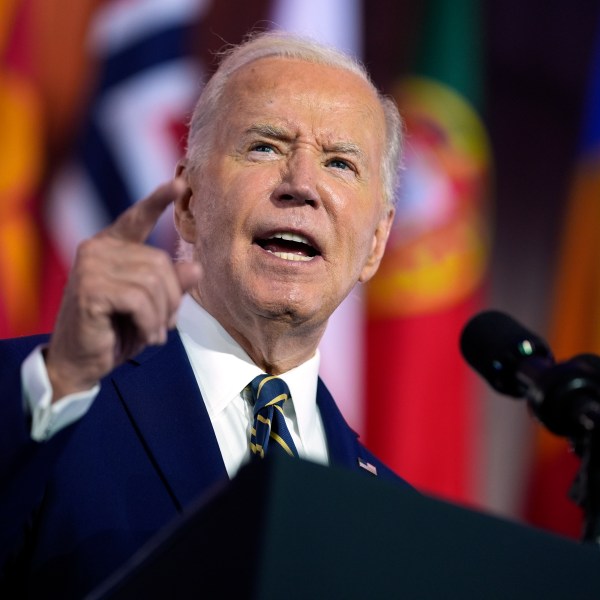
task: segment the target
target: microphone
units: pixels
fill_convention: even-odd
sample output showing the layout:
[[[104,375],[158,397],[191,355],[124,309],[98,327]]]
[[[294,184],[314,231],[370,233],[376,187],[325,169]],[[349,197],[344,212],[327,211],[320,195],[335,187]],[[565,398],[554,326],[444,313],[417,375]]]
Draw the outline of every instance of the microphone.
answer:
[[[490,310],[478,314],[469,321],[463,330],[460,340],[460,347],[464,358],[496,391],[515,397],[524,397],[540,373],[554,364],[554,358],[546,342],[522,326],[516,321],[502,312]]]
[[[469,321],[463,330],[460,341],[461,352],[468,363],[498,392],[519,398],[526,398],[533,413],[553,433],[576,440],[593,430],[600,421],[600,357],[590,354],[584,354],[557,364],[547,343],[506,314],[496,311],[485,311],[477,315]]]

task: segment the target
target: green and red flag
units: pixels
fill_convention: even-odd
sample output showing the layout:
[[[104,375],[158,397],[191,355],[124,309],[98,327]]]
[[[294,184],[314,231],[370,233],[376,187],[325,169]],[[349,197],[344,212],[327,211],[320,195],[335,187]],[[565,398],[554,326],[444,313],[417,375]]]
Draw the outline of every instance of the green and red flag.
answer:
[[[480,3],[475,0],[432,0],[428,3],[418,63],[413,75],[400,81],[393,92],[406,123],[406,160],[400,175],[397,211],[387,253],[375,278],[367,286],[367,444],[388,464],[420,488],[446,498],[471,504],[476,503],[476,457],[480,454],[477,436],[481,408],[475,396],[480,384],[460,356],[458,342],[462,326],[482,305],[490,246],[488,190],[490,152],[487,134],[478,114],[482,93],[482,68]]]

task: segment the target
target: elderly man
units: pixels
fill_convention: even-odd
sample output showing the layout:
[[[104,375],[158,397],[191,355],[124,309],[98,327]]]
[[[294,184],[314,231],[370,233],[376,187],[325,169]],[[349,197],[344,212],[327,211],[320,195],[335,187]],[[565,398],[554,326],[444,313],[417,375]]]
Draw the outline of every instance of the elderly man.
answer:
[[[60,314],[49,342],[41,338],[7,341],[0,348],[2,398],[2,557],[5,582],[35,596],[80,597],[130,557],[146,540],[213,484],[234,475],[252,451],[262,456],[269,443],[301,457],[360,470],[360,464],[376,465],[379,476],[396,477],[356,440],[318,376],[318,345],[331,314],[357,282],[366,282],[378,269],[393,220],[392,195],[401,142],[400,120],[393,104],[379,95],[360,66],[346,56],[313,43],[280,34],[258,35],[230,52],[206,86],[192,117],[187,155],[178,166],[177,178],[128,210],[113,225],[81,245],[66,290]],[[173,265],[166,254],[143,243],[159,217],[172,201],[183,259]],[[282,377],[285,403],[263,419],[254,405],[265,374]],[[266,438],[258,431],[267,422]]]

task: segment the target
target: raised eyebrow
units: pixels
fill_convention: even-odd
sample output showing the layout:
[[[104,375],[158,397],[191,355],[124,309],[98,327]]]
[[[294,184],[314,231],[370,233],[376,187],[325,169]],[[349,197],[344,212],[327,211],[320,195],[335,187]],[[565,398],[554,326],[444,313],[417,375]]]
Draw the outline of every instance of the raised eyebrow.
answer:
[[[363,150],[359,146],[354,143],[350,142],[341,142],[329,145],[325,149],[327,153],[332,154],[342,154],[354,156],[360,161],[364,162],[365,156]]]
[[[288,132],[283,128],[268,124],[254,124],[245,131],[246,135],[258,135],[264,137],[281,140],[289,140],[290,136]]]
[[[263,137],[285,141],[291,141],[292,137],[288,131],[284,128],[269,124],[254,124],[246,129],[246,135],[258,135]],[[327,145],[324,149],[328,154],[342,154],[354,156],[358,161],[365,162],[365,157],[363,150],[356,144],[352,142],[338,142]]]

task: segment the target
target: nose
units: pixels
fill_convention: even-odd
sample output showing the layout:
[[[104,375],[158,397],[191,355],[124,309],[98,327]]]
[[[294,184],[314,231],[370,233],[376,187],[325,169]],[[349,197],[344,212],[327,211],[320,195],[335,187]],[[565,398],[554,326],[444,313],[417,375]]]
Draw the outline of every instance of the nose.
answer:
[[[283,169],[280,182],[277,187],[274,193],[275,199],[279,201],[299,205],[307,204],[314,207],[318,206],[320,201],[318,181],[319,175],[319,166],[318,159],[308,151],[297,151],[287,160]]]

